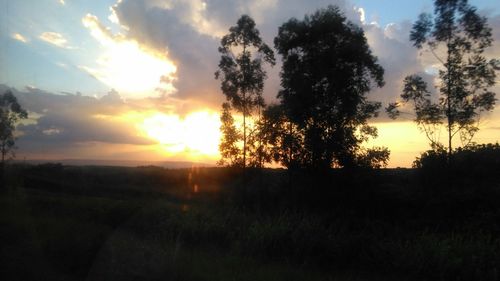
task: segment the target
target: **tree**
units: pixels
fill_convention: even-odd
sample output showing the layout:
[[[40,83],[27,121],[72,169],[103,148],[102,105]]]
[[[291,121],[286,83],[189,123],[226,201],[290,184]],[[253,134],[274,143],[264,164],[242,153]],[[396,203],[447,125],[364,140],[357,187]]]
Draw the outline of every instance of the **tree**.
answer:
[[[241,138],[240,133],[234,124],[234,119],[230,113],[231,108],[229,103],[223,103],[222,108],[222,113],[220,118],[221,122],[221,127],[222,137],[221,141],[219,145],[219,150],[221,154],[221,158],[218,162],[219,165],[236,166],[242,166],[241,150],[238,146],[238,143]]]
[[[5,161],[11,156],[13,156],[15,146],[15,138],[14,134],[16,122],[20,119],[24,119],[28,117],[27,112],[21,107],[16,98],[11,91],[8,91],[1,95],[0,96],[0,146],[1,160],[2,172]]]
[[[289,169],[302,166],[301,157],[303,154],[303,141],[302,134],[298,131],[298,127],[287,118],[282,105],[278,104],[268,106],[264,111],[263,116],[257,126],[261,141],[263,142],[262,145],[265,149],[265,158],[267,162],[274,161]]]
[[[358,165],[361,151],[361,144],[370,137],[376,137],[377,129],[367,124],[367,119],[377,116],[381,103],[368,101],[366,95],[374,84],[379,87],[384,86],[383,76],[384,70],[377,62],[377,58],[372,55],[362,29],[347,20],[337,7],[330,6],[316,12],[310,16],[305,16],[304,20],[291,19],[282,25],[274,41],[275,47],[283,59],[283,66],[280,74],[282,89],[278,95],[283,116],[278,115],[274,117],[289,122],[288,126],[284,124],[278,129],[289,134],[281,137],[281,145],[288,147],[290,156],[298,152],[301,156],[286,157],[285,151],[278,157],[289,163],[294,159],[300,160],[300,165],[314,168],[349,167]],[[294,149],[296,143],[301,143],[301,149]]]
[[[402,97],[402,102],[390,104],[386,109],[390,117],[395,118],[400,114],[398,107],[406,103],[412,103],[416,116],[415,121],[431,142],[431,148],[438,150],[447,149],[448,159],[452,154],[452,140],[458,134],[464,146],[468,146],[478,129],[478,121],[482,112],[491,111],[495,104],[495,94],[487,89],[495,84],[496,70],[500,65],[498,60],[487,60],[483,54],[484,50],[493,44],[491,29],[487,24],[487,19],[478,15],[475,7],[470,6],[467,0],[435,0],[434,18],[428,14],[421,14],[415,23],[410,34],[410,39],[418,49],[427,48],[441,66],[438,77],[438,85],[440,96],[438,102],[433,102],[432,97],[427,88],[427,84],[418,74],[405,77]],[[446,127],[448,144],[446,148],[439,140],[438,134],[442,124]]]
[[[229,30],[229,34],[225,35],[221,40],[221,45],[218,50],[221,54],[221,58],[219,64],[219,69],[215,74],[216,79],[221,79],[221,89],[227,100],[230,102],[231,106],[243,115],[243,132],[242,137],[243,141],[242,162],[243,169],[246,165],[247,145],[247,118],[251,115],[255,108],[264,106],[264,101],[262,95],[266,73],[262,65],[263,62],[271,65],[275,64],[274,53],[270,47],[264,43],[260,37],[259,31],[255,27],[255,21],[247,15],[243,15],[237,22],[237,26],[232,26]]]

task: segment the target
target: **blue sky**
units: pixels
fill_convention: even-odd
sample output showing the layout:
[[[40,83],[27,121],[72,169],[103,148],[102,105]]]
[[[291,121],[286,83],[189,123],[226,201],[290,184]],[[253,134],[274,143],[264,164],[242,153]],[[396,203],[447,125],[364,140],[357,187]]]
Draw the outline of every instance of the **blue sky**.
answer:
[[[430,13],[433,11],[433,1],[429,0],[398,0],[353,0],[354,5],[361,7],[366,11],[366,19],[368,22],[377,21],[380,25],[384,26],[390,23],[397,23],[406,20],[415,21],[421,12]],[[481,10],[487,11],[493,14],[498,14],[500,6],[499,1],[489,0],[469,0],[469,3]]]
[[[215,162],[215,155],[205,155],[203,151],[214,151],[196,143],[172,137],[180,129],[185,136],[193,136],[192,129],[186,128],[201,116],[212,123],[205,125],[217,132],[218,126],[216,115],[223,101],[218,82],[212,77],[218,62],[217,48],[221,37],[243,12],[251,15],[255,20],[265,40],[270,46],[279,26],[291,17],[300,18],[330,4],[338,5],[349,20],[363,27],[372,50],[385,70],[386,87],[371,93],[372,97],[386,104],[398,98],[404,76],[434,68],[432,61],[413,47],[408,38],[409,28],[421,12],[432,12],[433,6],[431,0],[316,0],[312,1],[296,0],[151,0],[31,0],[22,1],[0,0],[0,86],[15,88],[20,99],[31,113],[30,123],[20,127],[19,154],[31,158],[76,158],[190,160],[195,159]],[[409,166],[417,154],[427,148],[427,142],[411,123],[390,123],[384,118],[377,121],[380,125],[377,146],[392,142],[406,143],[406,146],[389,147],[393,152],[392,166]],[[500,57],[500,4],[493,0],[471,0],[471,4],[488,17],[497,41],[487,54],[493,57]],[[500,140],[500,109],[488,115],[478,138],[479,142],[494,142]],[[269,70],[264,95],[268,103],[273,101],[279,88],[279,65]],[[403,138],[402,132],[412,137]]]
[[[2,83],[17,87],[31,85],[51,91],[63,91],[74,92],[79,91],[87,93],[107,91],[107,87],[93,78],[78,71],[74,66],[82,62],[91,60],[98,51],[91,37],[81,24],[81,17],[88,11],[104,16],[109,10],[112,1],[82,1],[67,3],[63,6],[57,1],[48,0],[32,1],[19,1],[1,0],[0,4],[2,8],[0,36],[1,47],[0,56],[2,63],[0,70]],[[68,46],[75,49],[58,48],[39,39],[39,35],[47,31],[60,33],[70,42]],[[12,39],[14,33],[22,34],[24,38],[28,40],[28,44]]]

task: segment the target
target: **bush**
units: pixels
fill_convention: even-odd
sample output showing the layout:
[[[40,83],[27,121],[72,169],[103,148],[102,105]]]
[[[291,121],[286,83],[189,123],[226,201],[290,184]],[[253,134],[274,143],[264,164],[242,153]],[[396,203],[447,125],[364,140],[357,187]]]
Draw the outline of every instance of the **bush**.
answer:
[[[498,177],[498,172],[500,169],[500,146],[497,142],[496,144],[475,144],[454,150],[449,158],[447,152],[443,149],[430,150],[422,153],[420,157],[415,160],[413,164],[415,168],[419,169],[421,177],[425,180],[429,180],[437,184],[442,183],[443,179],[450,183],[458,183],[476,186],[482,185],[490,183]]]

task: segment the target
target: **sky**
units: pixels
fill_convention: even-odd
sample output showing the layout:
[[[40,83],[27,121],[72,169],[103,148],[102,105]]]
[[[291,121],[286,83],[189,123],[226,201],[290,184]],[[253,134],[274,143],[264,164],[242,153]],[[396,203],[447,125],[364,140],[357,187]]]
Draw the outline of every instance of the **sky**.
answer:
[[[242,14],[249,14],[255,21],[265,42],[271,45],[280,25],[292,17],[300,19],[318,9],[330,5],[337,5],[349,20],[363,28],[372,51],[384,69],[386,85],[369,93],[370,99],[381,101],[384,105],[397,100],[402,88],[402,81],[406,75],[417,73],[427,74],[431,78],[437,72],[436,63],[428,54],[414,48],[408,38],[411,26],[421,12],[432,12],[433,5],[431,0],[309,0],[64,0],[0,0],[0,93],[10,88],[31,117],[18,126],[17,158],[54,160],[65,159],[135,160],[148,161],[191,161],[214,163],[219,158],[217,148],[220,137],[219,113],[224,97],[220,90],[220,81],[213,79],[220,55],[217,50],[221,38]],[[383,114],[370,122],[379,129],[379,137],[367,145],[386,146],[391,150],[390,167],[409,167],[415,158],[429,147],[425,136],[417,129],[410,116],[392,122]],[[474,0],[469,2],[488,18],[489,25],[493,28],[494,44],[486,53],[489,58],[500,58],[500,4],[495,0]],[[482,117],[476,140],[479,144],[500,141],[500,107]],[[280,61],[274,68],[269,68],[264,93],[267,104],[275,101],[279,86]],[[500,94],[499,82],[492,90]]]

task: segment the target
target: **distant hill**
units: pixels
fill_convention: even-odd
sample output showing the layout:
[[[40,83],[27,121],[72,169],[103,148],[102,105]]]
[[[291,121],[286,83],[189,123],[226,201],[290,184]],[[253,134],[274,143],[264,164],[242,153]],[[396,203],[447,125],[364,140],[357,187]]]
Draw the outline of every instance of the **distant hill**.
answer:
[[[149,166],[155,166],[173,169],[190,168],[194,166],[197,167],[211,167],[215,166],[214,164],[200,163],[196,162],[180,161],[147,161],[125,160],[105,160],[83,159],[71,159],[49,160],[37,160],[39,159],[31,160],[28,159],[24,160],[16,160],[13,162],[20,163],[38,164],[51,163],[60,163],[64,165],[77,166],[121,166],[126,167]]]

